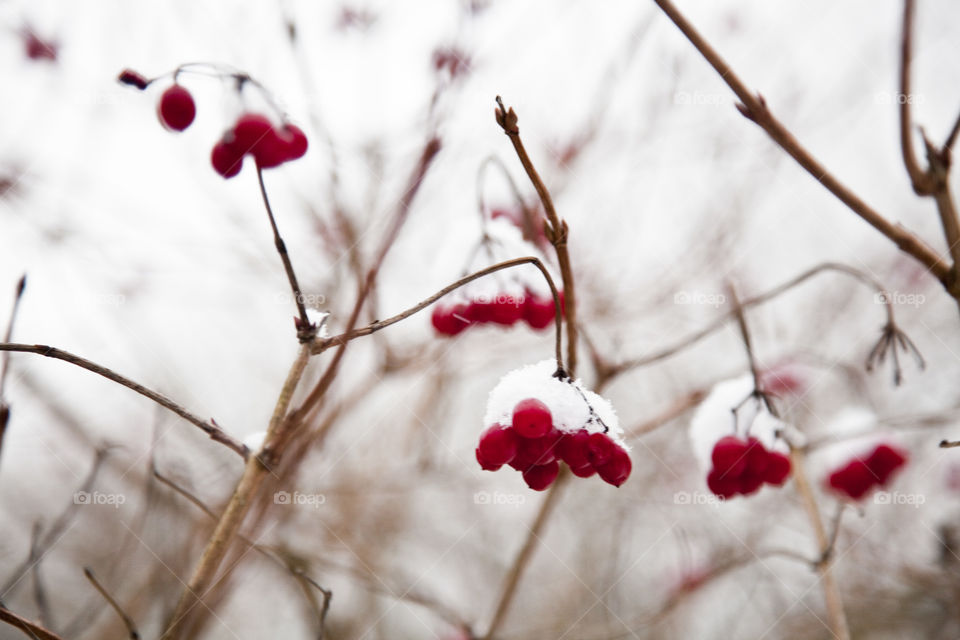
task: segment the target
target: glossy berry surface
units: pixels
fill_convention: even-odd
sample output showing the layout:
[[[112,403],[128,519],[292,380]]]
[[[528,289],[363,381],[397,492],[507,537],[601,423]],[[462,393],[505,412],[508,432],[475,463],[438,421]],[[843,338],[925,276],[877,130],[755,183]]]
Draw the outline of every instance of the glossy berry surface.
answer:
[[[178,84],[174,84],[162,93],[158,107],[158,116],[162,124],[167,128],[174,131],[183,131],[193,122],[196,114],[196,108],[193,98],[187,89]]]
[[[518,439],[515,433],[511,428],[500,425],[494,425],[488,429],[481,435],[476,452],[477,459],[484,470],[497,470],[505,464],[511,463],[517,455],[518,449]]]
[[[895,472],[907,463],[908,457],[906,453],[888,444],[880,444],[865,458],[855,458],[829,475],[827,482],[828,486],[841,496],[854,500],[859,500],[875,488],[887,486]]]
[[[727,499],[739,495],[750,495],[758,491],[765,484],[780,486],[788,479],[791,469],[790,459],[782,453],[767,450],[763,444],[755,438],[742,439],[735,436],[726,436],[716,442],[711,454],[712,467],[707,476],[707,485],[711,492],[720,497]]]
[[[549,408],[542,402],[534,398],[529,398],[519,402],[514,409],[513,414],[512,425],[518,435],[527,438],[539,438],[546,435],[552,429],[552,418]]]

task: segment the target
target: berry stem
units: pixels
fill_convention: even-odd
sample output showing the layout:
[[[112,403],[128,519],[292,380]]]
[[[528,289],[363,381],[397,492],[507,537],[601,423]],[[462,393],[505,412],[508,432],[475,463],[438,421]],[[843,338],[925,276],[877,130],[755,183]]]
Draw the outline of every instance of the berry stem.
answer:
[[[258,164],[257,169],[258,181],[263,200],[273,233],[275,246],[283,263],[286,274],[293,293],[299,317],[298,330],[298,337],[301,342],[308,342],[314,339],[316,333],[315,328],[311,328],[303,301],[303,296],[285,244],[278,229],[267,194],[261,169]]]
[[[577,361],[577,339],[578,329],[576,319],[576,297],[572,270],[567,243],[569,230],[565,221],[559,219],[549,192],[535,168],[520,138],[519,129],[517,125],[518,117],[512,108],[507,109],[500,96],[497,96],[496,120],[510,140],[520,161],[539,196],[549,224],[547,228],[548,236],[555,249],[560,269],[564,292],[567,329],[567,364],[570,375],[575,376]],[[557,300],[557,315],[562,314]]]

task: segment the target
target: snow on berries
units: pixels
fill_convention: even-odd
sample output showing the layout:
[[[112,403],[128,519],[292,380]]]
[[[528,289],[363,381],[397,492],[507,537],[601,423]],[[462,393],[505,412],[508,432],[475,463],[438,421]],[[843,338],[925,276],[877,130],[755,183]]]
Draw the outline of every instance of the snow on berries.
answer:
[[[481,435],[476,450],[476,458],[482,469],[495,472],[505,465],[521,472],[523,479],[532,490],[543,491],[551,485],[559,473],[561,463],[566,464],[576,476],[585,478],[596,474],[607,483],[619,487],[629,478],[632,465],[615,412],[607,400],[583,387],[579,381],[553,376],[557,370],[556,360],[548,360],[508,373],[490,393],[484,424],[488,425]]]
[[[456,336],[471,326],[486,324],[507,327],[523,322],[534,330],[545,330],[554,324],[556,307],[551,291],[540,273],[532,267],[528,269],[513,269],[497,272],[468,284],[446,296],[435,305],[431,317],[431,323],[437,334],[448,337]],[[520,230],[507,220],[493,220],[488,223],[483,243],[487,243],[487,254],[494,262],[530,253],[530,247],[523,239]],[[564,293],[560,291],[559,296],[562,310]],[[478,265],[467,265],[470,270]]]
[[[175,83],[162,93],[158,106],[158,116],[162,124],[168,129],[174,131],[183,131],[193,123],[196,113],[196,106],[192,96],[188,90],[181,85]]]
[[[754,392],[752,375],[748,375],[718,383],[700,406],[691,421],[690,434],[695,454],[706,473],[706,485],[713,494],[726,499],[739,495],[747,496],[757,492],[763,485],[782,486],[791,473],[791,462],[785,444],[778,435],[785,425],[767,411],[759,398],[750,396]]]

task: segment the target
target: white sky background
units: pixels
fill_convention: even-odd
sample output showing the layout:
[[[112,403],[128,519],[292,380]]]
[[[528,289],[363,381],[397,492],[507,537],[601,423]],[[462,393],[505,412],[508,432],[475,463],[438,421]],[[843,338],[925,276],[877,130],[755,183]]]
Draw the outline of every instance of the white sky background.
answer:
[[[456,43],[473,59],[470,74],[446,93],[439,106],[443,146],[381,275],[379,309],[384,317],[406,308],[458,277],[477,236],[476,169],[490,153],[503,159],[526,194],[533,194],[493,116],[495,94],[517,109],[524,141],[572,229],[571,246],[587,328],[610,357],[638,356],[673,342],[721,313],[711,305],[674,305],[674,294],[717,295],[729,278],[743,295],[756,294],[823,260],[841,261],[872,273],[896,293],[922,295],[923,304],[897,308],[899,320],[929,361],[925,374],[906,362],[906,385],[894,391],[887,367],[869,377],[866,397],[829,398],[826,409],[807,407],[822,426],[841,405],[869,405],[882,417],[942,410],[955,404],[958,340],[956,308],[932,279],[812,180],[734,109],[732,94],[652,2],[496,1],[474,18],[465,18],[457,2],[366,2],[378,20],[368,31],[336,31],[339,2],[8,2],[0,2],[0,72],[5,84],[0,110],[0,166],[23,172],[13,193],[0,200],[0,318],[21,272],[29,276],[14,341],[56,345],[113,368],[174,398],[240,437],[263,430],[296,347],[284,274],[271,240],[251,164],[236,178],[225,182],[209,166],[209,149],[238,110],[220,83],[205,77],[182,77],[199,104],[196,123],[180,135],[163,131],[155,116],[160,86],[141,94],[114,81],[124,66],[153,77],[191,60],[229,62],[263,82],[307,133],[311,147],[305,158],[266,173],[274,209],[305,290],[324,297],[336,332],[353,302],[341,257],[324,253],[310,215],[329,219],[329,157],[317,124],[329,131],[339,153],[343,200],[363,220],[362,250],[370,256],[425,140],[435,46]],[[785,2],[696,0],[679,5],[753,89],[761,90],[772,110],[833,173],[887,217],[904,223],[943,249],[934,203],[914,197],[900,159],[895,102],[901,4],[866,0]],[[15,410],[0,464],[0,566],[12,566],[24,556],[32,521],[51,518],[86,473],[90,453],[52,423],[18,375],[27,371],[75,415],[91,442],[117,442],[132,464],[147,451],[157,414],[145,401],[71,366],[18,354],[6,394]],[[799,349],[858,366],[878,337],[884,314],[868,289],[848,286],[841,276],[822,276],[782,301],[751,313],[759,353],[768,363]],[[446,357],[458,376],[435,451],[468,487],[519,490],[519,479],[480,473],[471,457],[488,391],[506,371],[552,356],[550,334],[490,329],[456,340]],[[949,0],[920,2],[914,58],[915,121],[942,142],[960,108],[959,5]],[[655,414],[682,392],[743,371],[744,357],[731,331],[693,353],[619,379],[607,392],[625,428]],[[670,500],[676,490],[706,490],[696,471],[668,472],[662,464],[684,468],[684,436],[678,428],[656,448],[634,447],[633,498],[612,501],[604,517],[620,518],[631,503],[651,509],[649,529],[635,532],[641,551],[663,535],[675,540]],[[375,447],[408,390],[423,382],[416,378],[373,396],[370,428],[354,432]],[[14,31],[25,21],[62,44],[57,65],[26,61]],[[231,459],[213,456],[217,463],[198,464],[188,474],[219,500],[233,481]],[[598,115],[597,137],[569,173],[559,170],[553,151],[577,136]],[[424,583],[439,585],[481,626],[493,601],[475,607],[462,582],[432,573]],[[389,330],[391,344],[419,344],[432,338],[426,313]],[[951,461],[935,451],[912,481],[937,492]],[[178,451],[190,426],[163,416],[160,422],[170,461],[195,457]],[[524,507],[501,516],[517,525],[498,548],[515,549],[536,502],[531,496]],[[677,562],[675,549],[626,584],[666,579]],[[372,347],[358,347],[344,378],[363,380]],[[296,20],[302,51],[293,54],[282,27],[284,12]],[[66,563],[64,584],[84,588]],[[817,383],[832,388],[836,379],[818,372]],[[734,529],[744,503],[727,512]],[[950,432],[915,441],[919,450]],[[411,566],[433,562],[410,551]],[[383,156],[380,168],[370,158],[371,147]],[[496,202],[496,180],[491,178],[488,199]],[[400,475],[405,461],[388,458]]]

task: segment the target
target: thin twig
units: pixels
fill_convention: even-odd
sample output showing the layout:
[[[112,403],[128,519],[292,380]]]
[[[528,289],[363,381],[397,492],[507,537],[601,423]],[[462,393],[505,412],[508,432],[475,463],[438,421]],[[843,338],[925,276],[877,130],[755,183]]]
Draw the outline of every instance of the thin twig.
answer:
[[[304,300],[291,260],[284,241],[281,236],[266,191],[261,168],[258,163],[257,172],[259,185],[263,201],[274,237],[274,243],[282,261],[293,295],[299,318],[297,335],[301,342],[310,342],[316,334],[315,328],[311,330],[311,325],[307,316]]]
[[[512,562],[504,581],[493,617],[483,640],[492,640],[504,621],[508,612],[520,580],[528,565],[539,542],[546,523],[571,475],[567,467],[563,468],[546,495],[534,520],[528,531],[523,544]]]
[[[5,384],[7,377],[9,362],[9,353],[4,352],[0,358],[0,453],[2,449],[5,433],[10,417],[10,407],[5,398]],[[20,303],[26,286],[26,274],[23,274],[18,282],[15,292],[13,303],[4,336],[3,342],[7,343],[11,341],[15,322]]]
[[[331,347],[339,345],[359,337],[369,335],[411,316],[424,309],[451,292],[477,279],[495,272],[525,264],[532,264],[538,268],[546,280],[554,299],[555,309],[555,325],[556,329],[555,348],[557,361],[560,368],[564,366],[561,345],[561,318],[559,293],[553,280],[546,268],[537,257],[522,257],[501,262],[468,275],[445,287],[416,305],[396,315],[381,321],[377,321],[365,327],[315,342],[312,348],[314,354],[321,353]]]
[[[84,574],[87,579],[106,601],[121,619],[128,632],[128,637],[132,640],[139,640],[140,636],[133,620],[123,609],[120,605],[98,581],[90,567],[84,567]]]
[[[44,556],[40,549],[40,539],[42,531],[42,525],[38,522],[34,524],[31,535],[30,557],[32,561],[30,570],[33,578],[33,589],[34,601],[36,605],[38,619],[41,625],[48,627],[54,627],[50,613],[49,602],[44,587],[40,570],[42,563],[38,561]]]
[[[821,559],[816,566],[823,590],[830,622],[830,629],[837,640],[849,640],[850,636],[844,611],[840,592],[831,570],[832,560],[832,543],[826,532],[818,506],[805,472],[805,457],[803,451],[791,444],[790,453],[793,475],[814,533]]]
[[[180,638],[185,626],[185,618],[202,600],[213,581],[247,512],[255,499],[257,491],[266,475],[274,466],[281,451],[276,443],[287,436],[283,432],[291,423],[285,420],[293,394],[303,374],[310,356],[310,345],[305,343],[300,346],[298,355],[291,367],[277,400],[267,431],[263,447],[259,453],[248,458],[242,475],[197,565],[189,582],[185,587],[175,610],[163,635],[163,640],[175,640]]]
[[[830,271],[846,274],[866,284],[875,290],[881,296],[877,299],[883,303],[887,318],[886,325],[896,326],[891,297],[885,294],[884,287],[867,273],[841,263],[828,262],[813,267],[795,277],[760,294],[740,301],[741,307],[745,309],[765,303],[773,299],[819,274]],[[648,365],[668,358],[694,345],[723,327],[730,320],[736,317],[736,311],[730,310],[701,329],[683,338],[672,345],[651,354],[610,366],[608,379],[632,369]]]
[[[0,343],[0,351],[4,351],[30,353],[61,360],[88,370],[130,389],[146,397],[183,418],[201,429],[213,440],[225,445],[245,459],[249,457],[249,449],[242,443],[234,439],[212,422],[206,422],[185,410],[179,405],[161,394],[151,390],[105,367],[66,351],[45,345],[32,345],[12,343]]]
[[[0,621],[19,629],[36,640],[64,640],[60,636],[49,630],[14,613],[5,607],[0,605]]]
[[[549,239],[555,248],[563,284],[566,320],[567,324],[567,367],[571,377],[576,377],[578,336],[578,329],[576,315],[576,297],[573,274],[568,249],[569,230],[566,222],[558,217],[550,193],[535,168],[520,138],[517,115],[512,108],[507,109],[499,95],[496,100],[498,107],[495,113],[497,122],[510,140],[520,161],[539,196],[549,224],[545,228]]]
[[[742,102],[738,107],[742,114],[759,126],[802,167],[850,209],[894,243],[903,251],[916,259],[936,276],[950,292],[951,280],[951,265],[945,261],[921,238],[901,225],[892,223],[867,204],[829,172],[774,116],[760,95],[752,93],[724,60],[669,0],[654,0],[663,11],[703,56]],[[951,295],[957,298],[960,294],[951,291]]]
[[[912,34],[915,11],[915,2],[911,0],[904,0],[904,8],[902,28],[900,66],[900,92],[898,96],[900,123],[900,141],[903,160],[914,191],[919,195],[929,195],[933,193],[934,186],[929,172],[921,168],[918,162],[912,141],[911,96],[911,78]]]
[[[318,583],[307,575],[301,567],[287,567],[296,580],[301,587],[305,597],[313,609],[317,619],[317,640],[323,640],[325,636],[325,623],[332,597],[332,591],[323,587]],[[313,592],[315,590],[319,591],[323,597],[322,603],[318,604]]]

